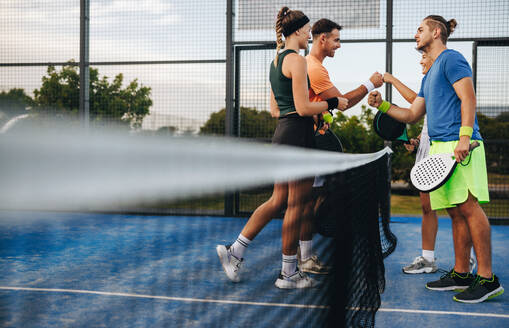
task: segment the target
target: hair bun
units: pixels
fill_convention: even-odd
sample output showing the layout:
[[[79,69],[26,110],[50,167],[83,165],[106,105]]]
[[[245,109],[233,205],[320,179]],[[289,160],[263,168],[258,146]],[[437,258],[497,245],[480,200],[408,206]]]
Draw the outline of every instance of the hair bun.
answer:
[[[454,19],[452,19],[447,22],[448,24],[449,30],[449,34],[453,33],[457,25],[457,21]]]
[[[290,11],[289,7],[285,6],[281,8],[279,12],[279,16],[286,16]]]

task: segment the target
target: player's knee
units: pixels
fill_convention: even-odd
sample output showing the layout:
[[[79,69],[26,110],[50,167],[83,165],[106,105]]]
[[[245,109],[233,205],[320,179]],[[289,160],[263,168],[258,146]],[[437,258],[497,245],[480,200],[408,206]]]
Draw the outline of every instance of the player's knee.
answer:
[[[432,211],[430,203],[424,203],[422,204],[421,205],[421,210],[422,208],[423,215],[431,215],[433,213],[433,209]]]
[[[286,199],[280,198],[271,198],[267,203],[269,204],[266,204],[270,207],[273,212],[278,212],[283,211],[286,206]]]

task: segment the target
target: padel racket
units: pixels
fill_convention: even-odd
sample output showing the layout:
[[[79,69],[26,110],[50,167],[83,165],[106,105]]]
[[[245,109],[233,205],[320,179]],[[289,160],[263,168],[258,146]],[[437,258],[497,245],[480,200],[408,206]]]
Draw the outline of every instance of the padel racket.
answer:
[[[409,143],[409,139],[407,133],[406,124],[398,121],[393,118],[387,114],[379,111],[375,116],[373,122],[373,126],[374,130],[379,136],[385,140],[392,141],[399,140],[405,143]]]
[[[455,159],[454,154],[448,153],[443,154],[435,154],[423,159],[414,165],[410,174],[411,181],[415,188],[422,192],[430,192],[442,187],[452,175],[458,163]],[[470,144],[470,152],[481,144],[475,141]]]
[[[343,147],[340,140],[331,130],[332,129],[327,129],[322,135],[318,129],[315,133],[315,141],[317,149],[324,150],[328,151],[343,152]]]

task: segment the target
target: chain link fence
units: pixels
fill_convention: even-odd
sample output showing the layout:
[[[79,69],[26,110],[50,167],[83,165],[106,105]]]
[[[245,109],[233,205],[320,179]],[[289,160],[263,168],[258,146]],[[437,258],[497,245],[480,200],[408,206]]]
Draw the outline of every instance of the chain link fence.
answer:
[[[390,71],[416,91],[420,85],[419,54],[415,51],[413,37],[422,18],[433,13],[456,19],[459,23],[447,46],[460,50],[472,65],[477,95],[479,121],[486,145],[491,202],[485,209],[491,218],[509,218],[509,168],[506,160],[509,152],[509,97],[505,91],[509,74],[509,2],[500,0],[485,0],[418,1],[414,0],[314,1],[291,0],[287,1],[203,0],[172,1],[154,0],[140,2],[96,0],[28,1],[2,1],[0,5],[0,126],[14,128],[24,120],[12,120],[23,115],[27,121],[48,112],[63,112],[79,121],[84,107],[79,91],[80,68],[90,70],[90,86],[87,99],[90,125],[119,125],[135,135],[174,135],[201,134],[226,135],[269,141],[276,122],[269,115],[268,66],[273,58],[275,35],[273,26],[277,12],[282,5],[304,11],[313,22],[322,17],[332,19],[344,27],[341,33],[342,47],[334,59],[326,59],[325,63],[335,84],[344,93],[356,88],[375,71]],[[140,206],[162,212],[224,213],[233,215],[251,212],[270,191],[270,187],[256,191],[216,196],[186,204],[169,204],[165,202]],[[389,85],[383,89],[386,98],[403,105],[405,101]],[[347,115],[362,115],[365,100],[349,111]],[[88,53],[88,62],[79,62],[84,50]],[[88,35],[82,36],[83,26],[88,26]]]

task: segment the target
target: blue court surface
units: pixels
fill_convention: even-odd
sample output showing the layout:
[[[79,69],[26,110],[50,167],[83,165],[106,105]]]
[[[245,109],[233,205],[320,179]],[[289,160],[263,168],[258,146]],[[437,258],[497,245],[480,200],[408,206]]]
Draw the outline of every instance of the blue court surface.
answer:
[[[330,276],[314,276],[321,283],[319,288],[303,290],[280,290],[273,286],[281,265],[281,220],[273,220],[250,245],[246,254],[242,282],[234,284],[227,279],[218,261],[215,249],[216,244],[233,242],[247,219],[214,217],[182,217],[79,213],[0,212],[0,327],[306,327],[318,327],[323,324],[326,311],[323,298]],[[376,327],[509,327],[509,292],[482,304],[468,305],[452,301],[453,293],[428,291],[424,287],[425,281],[439,278],[440,274],[405,276],[400,269],[420,253],[420,218],[393,218],[392,229],[399,239],[396,251],[386,259],[386,290],[382,297],[382,306],[376,316]],[[509,264],[506,257],[509,240],[509,226],[492,226],[493,259],[494,270],[504,286],[509,287]],[[452,238],[450,220],[440,219],[436,250],[440,267],[447,270],[453,263]],[[328,240],[317,235],[315,244],[321,259],[328,260]]]

